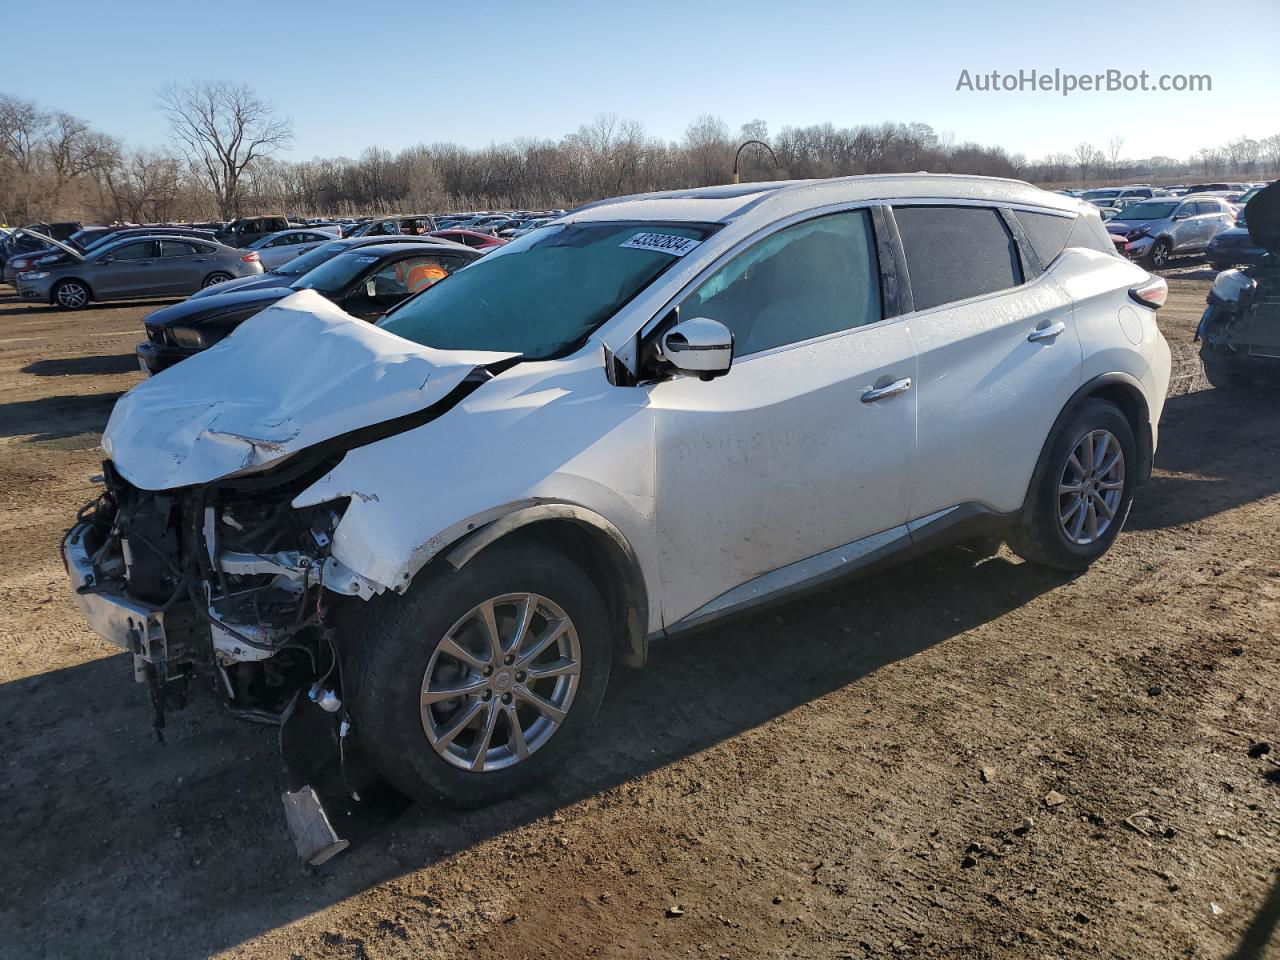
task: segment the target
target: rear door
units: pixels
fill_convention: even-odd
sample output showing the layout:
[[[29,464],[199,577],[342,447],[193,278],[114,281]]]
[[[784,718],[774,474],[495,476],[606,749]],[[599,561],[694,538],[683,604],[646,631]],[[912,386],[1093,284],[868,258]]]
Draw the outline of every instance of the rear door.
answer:
[[[1072,302],[1031,249],[1030,231],[1048,238],[1042,245],[1046,259],[1058,255],[1071,233],[1075,217],[1023,212],[1029,230],[1010,212],[983,205],[894,205],[893,210],[908,272],[913,312],[907,316],[918,354],[917,427],[917,465],[913,473],[909,509],[913,520],[953,508],[975,506],[1000,514],[1020,508],[1035,465],[1052,424],[1081,381],[1081,348],[1073,320]]]
[[[161,257],[157,269],[156,282],[158,286],[157,293],[189,294],[200,288],[201,282],[207,273],[208,254],[206,248],[190,241],[174,239],[160,240]]]

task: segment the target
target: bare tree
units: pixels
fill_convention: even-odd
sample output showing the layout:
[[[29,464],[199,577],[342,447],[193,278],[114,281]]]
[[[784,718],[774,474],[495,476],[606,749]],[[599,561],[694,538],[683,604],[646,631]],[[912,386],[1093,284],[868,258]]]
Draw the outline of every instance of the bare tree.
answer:
[[[1082,142],[1076,145],[1074,153],[1079,171],[1079,178],[1082,182],[1087,181],[1089,173],[1094,167],[1098,152],[1092,144],[1086,142]]]
[[[1260,141],[1264,165],[1269,172],[1274,173],[1280,171],[1280,132],[1264,138]]]
[[[1117,135],[1110,138],[1108,144],[1109,166],[1110,174],[1113,178],[1119,176],[1119,159],[1125,140],[1123,136]]]
[[[241,199],[241,177],[251,164],[288,146],[292,141],[292,121],[277,114],[272,106],[260,98],[246,85],[220,81],[194,83],[185,87],[170,85],[160,92],[161,107],[170,120],[172,133],[193,168],[216,197],[221,218],[227,219],[239,215]]]

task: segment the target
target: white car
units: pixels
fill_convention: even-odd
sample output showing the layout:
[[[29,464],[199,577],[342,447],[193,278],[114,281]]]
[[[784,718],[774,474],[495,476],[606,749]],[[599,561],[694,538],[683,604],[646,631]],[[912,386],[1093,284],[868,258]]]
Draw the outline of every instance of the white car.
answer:
[[[298,228],[276,232],[263,237],[249,245],[248,249],[257,251],[264,269],[269,271],[322,244],[338,238],[341,232],[335,227],[317,227],[304,229]]]
[[[1111,547],[1152,464],[1171,357],[1154,319],[1166,282],[1117,256],[1093,206],[1010,180],[905,174],[719,187],[608,200],[569,213],[430,287],[371,327],[305,290],[246,320],[231,338],[134,388],[117,403],[103,440],[109,458],[104,495],[65,539],[64,554],[77,597],[94,630],[130,651],[159,696],[194,663],[239,710],[279,714],[296,695],[319,704],[402,790],[479,804],[520,790],[572,754],[601,702],[613,661],[643,665],[650,645],[932,546],[969,538],[1006,539],[1025,559],[1082,570]]]

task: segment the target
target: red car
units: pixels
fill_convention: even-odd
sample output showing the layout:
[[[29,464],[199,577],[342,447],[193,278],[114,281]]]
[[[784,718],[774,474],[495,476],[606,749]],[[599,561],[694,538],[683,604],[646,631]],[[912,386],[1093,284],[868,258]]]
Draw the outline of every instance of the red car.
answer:
[[[509,241],[492,235],[465,229],[445,229],[431,232],[429,236],[436,237],[460,243],[483,252],[487,252],[503,245]]]

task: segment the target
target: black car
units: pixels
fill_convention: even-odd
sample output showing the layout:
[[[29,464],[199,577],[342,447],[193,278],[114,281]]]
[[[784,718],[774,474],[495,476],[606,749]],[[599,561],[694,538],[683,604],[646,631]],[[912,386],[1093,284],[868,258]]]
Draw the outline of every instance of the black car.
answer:
[[[214,235],[217,242],[234,247],[245,247],[270,234],[290,229],[289,220],[283,216],[274,215],[243,218],[232,221]]]
[[[193,298],[153,312],[143,319],[147,338],[135,351],[143,369],[152,375],[219,342],[245,320],[295,292],[310,289],[324,296],[355,317],[373,322],[397,304],[480,257],[480,252],[456,245],[432,244],[411,241],[373,244],[333,257],[287,286],[232,291],[228,293]]]

